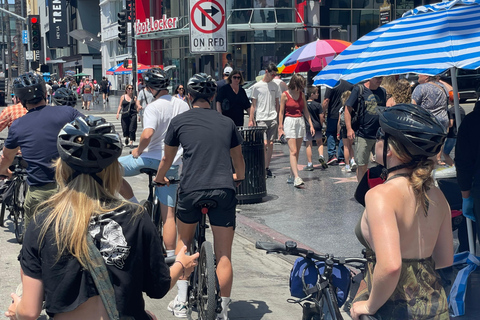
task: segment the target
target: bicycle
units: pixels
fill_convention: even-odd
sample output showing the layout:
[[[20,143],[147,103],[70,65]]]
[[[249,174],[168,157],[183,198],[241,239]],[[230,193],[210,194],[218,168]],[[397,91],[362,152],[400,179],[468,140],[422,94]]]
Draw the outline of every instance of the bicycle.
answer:
[[[357,258],[335,257],[331,254],[321,255],[309,250],[297,247],[297,243],[293,241],[288,241],[284,244],[256,241],[256,249],[264,250],[268,253],[277,253],[302,257],[306,264],[305,269],[298,268],[304,293],[303,298],[295,299],[288,299],[288,303],[297,303],[302,306],[303,311],[302,320],[343,320],[338,304],[345,301],[350,289],[350,283],[343,287],[343,291],[335,286],[334,281],[339,281],[334,275],[345,275],[344,269],[349,277],[351,272],[346,266],[353,267],[362,271],[365,267],[366,259],[362,258]],[[311,279],[306,279],[307,273],[307,268],[309,272],[316,271],[316,283],[308,283]],[[374,319],[374,317],[363,315],[361,319]],[[339,292],[343,292],[342,301],[339,301]],[[351,276],[347,280],[351,282]]]
[[[216,319],[216,315],[222,311],[221,302],[220,289],[218,279],[216,272],[216,261],[211,242],[207,241],[205,236],[206,230],[209,226],[206,221],[207,214],[210,208],[215,208],[217,205],[216,201],[209,199],[205,199],[197,201],[194,206],[200,210],[202,214],[201,220],[197,225],[195,234],[190,248],[190,252],[195,253],[200,247],[200,255],[198,260],[198,264],[190,276],[188,290],[188,314],[190,318],[194,308],[197,311],[199,320],[212,320]]]
[[[0,211],[0,221],[3,223],[5,211],[7,208],[10,212],[10,214],[13,218],[15,236],[18,243],[22,245],[24,233],[24,203],[27,189],[26,180],[27,176],[26,171],[27,166],[21,155],[16,155],[11,179],[5,183],[8,185],[2,196],[2,205]]]
[[[147,199],[141,203],[148,214],[151,218],[160,236],[162,242],[163,244],[163,224],[160,207],[160,202],[158,198],[155,194],[155,187],[160,186],[159,184],[152,182],[157,173],[157,170],[149,168],[142,168],[139,173],[147,174],[149,182],[148,184],[149,192]],[[178,181],[170,177],[170,183],[178,183]],[[166,255],[166,250],[167,249],[163,248],[163,254]]]
[[[197,264],[189,278],[187,298],[188,302],[187,316],[190,320],[194,309],[198,314],[198,320],[215,320],[218,313],[222,312],[220,290],[217,274],[216,276],[216,262],[211,242],[207,241],[205,236],[206,230],[209,226],[206,221],[206,217],[210,208],[215,208],[217,205],[216,201],[209,199],[201,199],[193,205],[201,211],[202,217],[196,228],[195,234],[189,249],[190,254],[196,253],[200,247],[200,253]],[[166,184],[158,183],[153,184],[157,186],[163,186]],[[178,181],[169,179],[170,183],[178,183]]]

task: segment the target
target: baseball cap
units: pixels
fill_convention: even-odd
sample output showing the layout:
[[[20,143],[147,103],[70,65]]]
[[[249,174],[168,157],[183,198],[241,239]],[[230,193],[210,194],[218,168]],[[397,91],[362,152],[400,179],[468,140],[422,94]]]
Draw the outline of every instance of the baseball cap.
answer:
[[[234,70],[232,68],[227,66],[228,67],[225,67],[223,72],[225,76],[226,74],[227,76],[231,74],[230,73]]]

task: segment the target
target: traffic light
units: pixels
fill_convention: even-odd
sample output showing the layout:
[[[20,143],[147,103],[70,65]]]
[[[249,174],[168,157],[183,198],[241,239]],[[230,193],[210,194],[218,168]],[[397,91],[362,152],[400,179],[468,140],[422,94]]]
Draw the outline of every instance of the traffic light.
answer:
[[[30,48],[31,50],[40,51],[41,49],[41,45],[40,24],[40,19],[39,15],[29,15],[28,18],[28,26],[30,34]]]
[[[126,0],[127,19],[127,22],[134,22],[135,18],[135,0]]]
[[[119,39],[118,42],[121,46],[126,47],[127,45],[127,10],[125,9],[123,10],[117,14],[118,18],[118,35]]]

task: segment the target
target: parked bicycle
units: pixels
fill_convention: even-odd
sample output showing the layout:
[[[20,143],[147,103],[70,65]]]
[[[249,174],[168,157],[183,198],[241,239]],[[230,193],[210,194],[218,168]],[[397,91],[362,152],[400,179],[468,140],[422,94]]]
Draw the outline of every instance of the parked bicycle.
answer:
[[[299,256],[294,265],[290,278],[290,292],[298,299],[288,299],[288,303],[296,303],[302,306],[303,311],[302,320],[344,320],[339,308],[347,300],[350,290],[350,285],[352,280],[350,267],[361,271],[365,269],[366,259],[362,258],[357,258],[335,257],[331,254],[321,255],[309,250],[297,247],[297,243],[293,241],[288,241],[283,244],[257,241],[256,244],[257,249],[265,250],[269,253],[279,253],[287,255]],[[365,316],[361,319],[375,319],[370,316]]]
[[[23,241],[24,229],[24,202],[27,189],[26,178],[27,178],[26,169],[27,166],[21,155],[16,155],[12,172],[12,177],[6,183],[7,186],[2,195],[2,203],[0,211],[0,220],[2,227],[3,225],[5,211],[9,210],[11,216],[14,224],[14,231],[16,239],[20,245]]]

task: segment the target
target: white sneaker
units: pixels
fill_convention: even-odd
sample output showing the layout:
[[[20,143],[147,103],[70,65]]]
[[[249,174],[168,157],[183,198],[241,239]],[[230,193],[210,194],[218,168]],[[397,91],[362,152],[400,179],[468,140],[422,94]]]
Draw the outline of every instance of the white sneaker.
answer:
[[[187,316],[187,304],[179,301],[178,300],[176,295],[175,299],[170,302],[167,308],[168,310],[169,311],[173,313],[175,317],[184,318],[188,317]]]
[[[226,317],[226,318],[219,315],[217,315],[216,320],[228,320],[228,317]]]
[[[304,185],[304,181],[299,177],[296,177],[294,181],[294,187],[299,187],[303,185]]]
[[[357,169],[357,165],[354,159],[352,158],[350,161],[350,165],[351,171],[355,171]]]
[[[341,169],[343,172],[352,172],[350,165],[347,164],[346,166]]]

